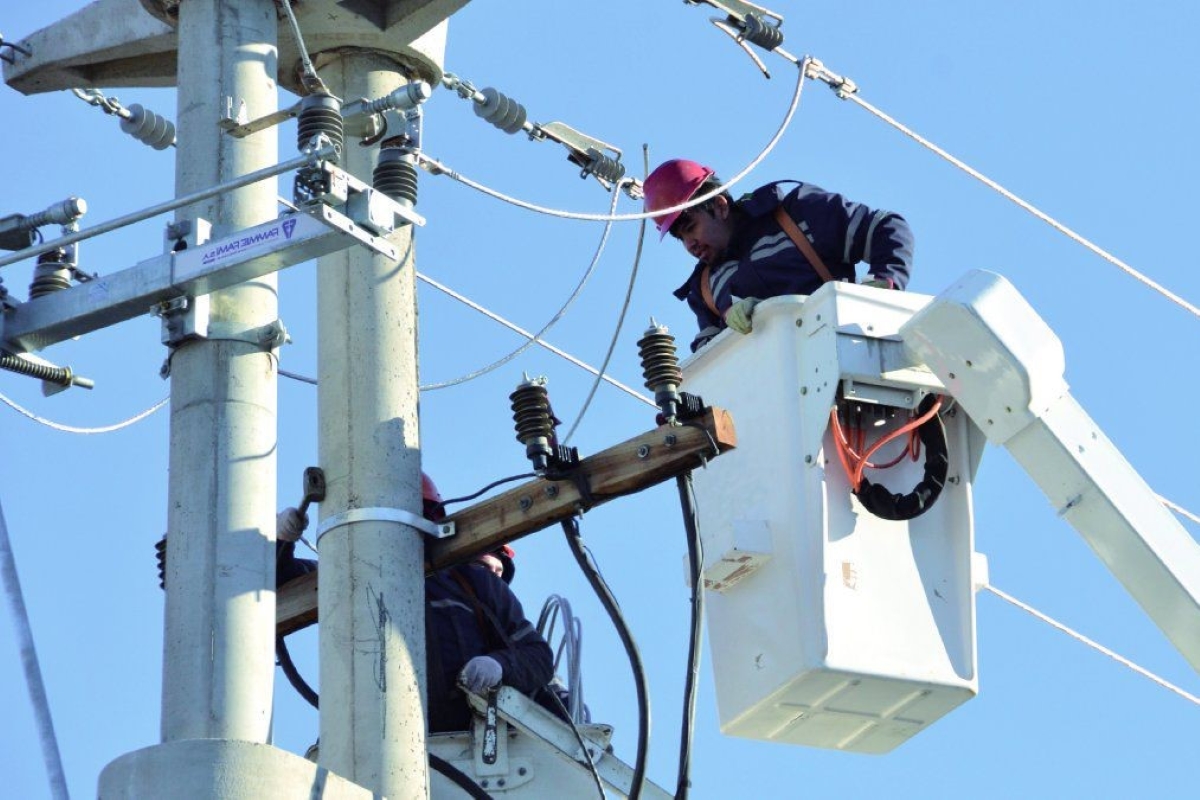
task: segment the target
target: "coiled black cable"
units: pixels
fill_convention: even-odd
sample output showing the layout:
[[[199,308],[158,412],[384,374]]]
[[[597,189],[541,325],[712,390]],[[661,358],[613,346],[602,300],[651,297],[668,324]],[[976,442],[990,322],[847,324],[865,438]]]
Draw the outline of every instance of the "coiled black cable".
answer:
[[[903,521],[913,519],[925,513],[935,504],[941,493],[947,480],[949,464],[948,443],[945,425],[939,414],[935,414],[920,426],[918,435],[925,452],[923,477],[908,494],[894,493],[881,483],[873,483],[864,477],[855,492],[859,500],[868,511],[883,519]],[[926,396],[918,408],[917,415],[922,416],[928,413],[939,400],[937,395],[931,394]]]
[[[610,617],[628,655],[633,673],[638,707],[638,725],[637,748],[633,769],[630,789],[628,794],[629,800],[637,800],[640,796],[644,780],[651,723],[647,682],[640,654],[620,611],[618,603],[585,552],[577,519],[571,518],[561,522],[569,547],[577,563]]]

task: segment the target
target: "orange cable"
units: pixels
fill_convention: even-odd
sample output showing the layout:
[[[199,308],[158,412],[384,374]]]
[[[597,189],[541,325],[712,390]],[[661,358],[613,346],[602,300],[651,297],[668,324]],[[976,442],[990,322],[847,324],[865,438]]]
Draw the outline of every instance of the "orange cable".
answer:
[[[942,403],[942,397],[938,396],[931,409],[919,418],[914,419],[883,437],[864,453],[857,465],[850,485],[856,490],[862,479],[862,472],[870,456],[886,443],[910,431],[914,431],[931,418],[939,411]]]

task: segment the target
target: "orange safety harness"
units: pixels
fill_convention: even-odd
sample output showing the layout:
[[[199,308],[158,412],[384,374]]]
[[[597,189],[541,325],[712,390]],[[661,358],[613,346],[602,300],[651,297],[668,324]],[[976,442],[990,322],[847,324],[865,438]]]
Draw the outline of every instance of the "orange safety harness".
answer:
[[[831,273],[797,224],[785,210],[781,204],[774,210],[774,217],[784,231],[802,253],[823,282],[834,280]],[[702,299],[709,310],[720,319],[725,316],[718,310],[711,288],[710,266],[706,264],[699,275],[699,286]]]

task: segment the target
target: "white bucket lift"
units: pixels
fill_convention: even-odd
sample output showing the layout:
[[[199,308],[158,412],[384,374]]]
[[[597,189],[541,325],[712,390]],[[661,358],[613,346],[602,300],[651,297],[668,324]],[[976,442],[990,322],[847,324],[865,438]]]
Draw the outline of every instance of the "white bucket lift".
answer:
[[[986,584],[986,561],[973,551],[971,485],[986,441],[1005,446],[1043,491],[1060,517],[1071,523],[1193,667],[1200,671],[1200,547],[1069,394],[1061,342],[1012,285],[998,275],[974,270],[936,297],[828,283],[810,297],[776,297],[757,306],[751,335],[723,334],[683,365],[686,390],[733,412],[740,446],[695,475],[704,545],[709,629],[722,731],[733,735],[865,752],[888,751],[977,693],[974,586]],[[915,409],[925,393],[942,393],[953,402],[944,411],[950,467],[942,494],[925,514],[901,523],[875,517],[852,495],[837,456],[828,418],[839,390],[845,399]],[[923,476],[912,463],[880,477],[893,493],[905,494]]]
[[[886,753],[977,693],[974,570],[983,560],[974,555],[971,486],[986,438],[960,408],[944,413],[950,462],[945,487],[929,511],[909,521],[889,521],[873,515],[855,499],[834,448],[829,422],[837,391],[864,404],[914,410],[927,393],[939,393],[943,385],[930,371],[911,365],[897,331],[930,297],[838,283],[826,285],[811,297],[775,297],[757,306],[752,335],[723,334],[683,364],[685,390],[731,412],[738,428],[739,448],[694,473],[703,542],[707,614],[722,732],[736,736],[870,753]],[[923,476],[922,463],[908,462],[870,476],[894,493],[907,494]]]
[[[495,729],[489,732],[484,724],[488,712],[486,699],[469,693],[468,699],[477,713],[470,732],[431,734],[427,741],[430,754],[437,756],[493,797],[511,800],[588,797],[603,795],[610,798],[624,798],[638,794],[648,800],[669,800],[672,795],[646,778],[637,793],[632,791],[633,769],[610,752],[609,745],[613,732],[610,726],[590,723],[578,725],[578,737],[571,727],[511,687],[502,687],[497,694]],[[441,771],[431,771],[431,797],[435,800],[465,797],[466,793]],[[588,749],[586,755],[581,748],[581,739]]]

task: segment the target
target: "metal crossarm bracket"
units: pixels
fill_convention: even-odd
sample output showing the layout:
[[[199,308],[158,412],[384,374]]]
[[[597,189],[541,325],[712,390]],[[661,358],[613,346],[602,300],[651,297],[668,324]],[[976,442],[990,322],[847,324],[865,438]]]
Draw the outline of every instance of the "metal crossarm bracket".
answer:
[[[725,13],[732,19],[740,23],[744,23],[747,16],[752,15],[774,19],[776,27],[783,23],[783,17],[765,8],[743,0],[684,0],[689,5],[696,5],[707,4]]]
[[[623,176],[624,170],[620,162],[622,151],[617,147],[582,133],[561,122],[555,122],[535,125],[530,138],[543,137],[562,144],[570,151],[569,160],[582,168],[584,177],[591,174],[607,189]],[[604,155],[611,152],[615,157]]]
[[[398,248],[371,231],[388,214],[421,225],[424,218],[373,189],[354,212],[373,216],[374,221],[361,223],[320,202],[279,218],[191,248],[145,260],[129,268],[19,305],[0,320],[0,343],[17,352],[31,351],[142,315],[150,308],[183,296],[198,296],[224,289],[357,244],[398,261]]]

